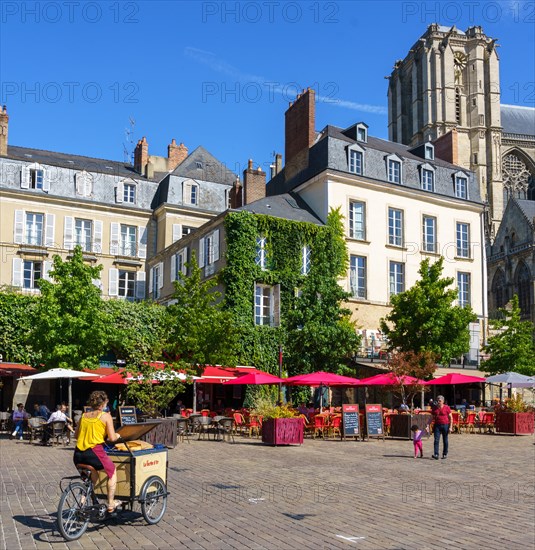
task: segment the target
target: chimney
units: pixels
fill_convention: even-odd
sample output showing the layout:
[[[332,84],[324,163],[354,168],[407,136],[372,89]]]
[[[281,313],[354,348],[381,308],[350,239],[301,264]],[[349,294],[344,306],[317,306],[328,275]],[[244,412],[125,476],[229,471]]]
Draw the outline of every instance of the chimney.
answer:
[[[238,208],[243,206],[243,187],[240,180],[240,176],[237,176],[236,180],[233,185],[232,189],[230,191],[230,208]]]
[[[285,158],[286,182],[299,172],[307,168],[308,164],[308,151],[315,140],[315,91],[309,87],[307,90],[297,96],[296,102],[291,103],[285,114]]]
[[[458,147],[458,138],[457,129],[453,128],[452,130],[433,141],[435,152],[435,157],[444,160],[453,164],[459,164]]]
[[[140,174],[144,174],[146,170],[146,166],[148,162],[149,155],[148,154],[148,145],[147,141],[144,136],[137,144],[134,151],[134,170]]]
[[[150,159],[150,157],[148,161],[147,160],[146,171],[146,178],[148,179],[152,179],[154,176],[154,166]]]
[[[188,148],[182,143],[179,145],[177,145],[175,139],[172,139],[171,145],[168,145],[168,160],[167,158],[168,171],[174,170],[188,155]]]
[[[7,108],[5,104],[0,111],[0,156],[7,156],[8,136],[8,127],[9,117],[7,113]]]
[[[276,175],[282,171],[282,155],[277,153],[275,159],[275,175]]]
[[[248,162],[248,167],[243,173],[243,204],[249,204],[259,199],[265,198],[266,194],[266,173],[259,167],[255,170],[253,167],[253,162],[250,158]]]

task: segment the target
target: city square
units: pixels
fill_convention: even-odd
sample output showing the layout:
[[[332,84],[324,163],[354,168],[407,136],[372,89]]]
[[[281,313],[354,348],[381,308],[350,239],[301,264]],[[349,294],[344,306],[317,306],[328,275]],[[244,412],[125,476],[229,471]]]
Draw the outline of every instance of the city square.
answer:
[[[415,548],[526,549],[535,547],[535,482],[533,437],[484,434],[455,434],[450,437],[450,454],[447,460],[431,461],[432,437],[424,441],[424,459],[412,459],[412,442],[405,440],[338,441],[305,439],[302,446],[269,447],[254,438],[239,437],[232,443],[193,438],[169,450],[168,486],[169,494],[167,511],[158,525],[147,526],[139,513],[126,512],[104,523],[93,523],[78,541],[65,543],[55,527],[55,516],[60,496],[59,482],[62,477],[77,474],[72,462],[73,446],[40,448],[25,442],[2,440],[0,448],[1,547],[11,550],[79,548],[150,549],[185,548],[193,550],[322,548],[327,549],[349,548],[393,550]]]

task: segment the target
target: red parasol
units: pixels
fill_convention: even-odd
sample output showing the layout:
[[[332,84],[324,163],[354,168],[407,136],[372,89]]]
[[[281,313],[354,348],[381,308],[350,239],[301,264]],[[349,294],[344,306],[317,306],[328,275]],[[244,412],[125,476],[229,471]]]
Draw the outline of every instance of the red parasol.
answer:
[[[285,383],[285,380],[271,374],[263,372],[256,372],[252,373],[249,373],[227,381],[222,385],[241,385],[239,384],[261,385],[274,384]]]

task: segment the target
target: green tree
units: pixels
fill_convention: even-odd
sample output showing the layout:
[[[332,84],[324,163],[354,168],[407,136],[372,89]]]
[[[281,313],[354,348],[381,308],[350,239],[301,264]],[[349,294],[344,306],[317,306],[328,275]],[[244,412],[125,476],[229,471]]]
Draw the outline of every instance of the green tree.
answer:
[[[35,308],[37,299],[35,296],[23,295],[8,289],[0,291],[0,352],[5,362],[17,362],[31,364],[37,364],[37,354],[31,345],[28,337],[32,324],[33,312]]]
[[[510,303],[511,307],[498,309],[504,318],[491,320],[489,322],[491,329],[498,331],[494,336],[490,337],[487,344],[482,350],[486,353],[491,357],[481,363],[480,370],[493,374],[497,374],[512,371],[531,376],[535,375],[535,347],[533,339],[534,324],[529,321],[521,321],[521,313],[517,295],[514,295]]]
[[[102,266],[91,266],[84,264],[82,248],[77,245],[70,260],[64,261],[56,254],[53,259],[53,268],[49,274],[53,282],[41,279],[40,284],[41,295],[37,301],[30,340],[34,349],[38,350],[46,369],[57,367],[70,368],[79,370],[98,367],[100,358],[106,350],[109,339],[108,334],[111,329],[109,316],[103,308],[99,289],[92,282],[99,279]]]
[[[220,292],[215,289],[218,283],[216,278],[201,281],[201,270],[198,266],[194,251],[191,259],[186,265],[189,271],[189,276],[178,272],[179,280],[175,282],[175,291],[172,298],[177,301],[168,308],[169,315],[168,350],[171,356],[176,360],[180,360],[191,365],[217,364],[230,365],[236,364],[235,347],[237,336],[231,313],[224,309]]]
[[[442,278],[443,257],[431,265],[429,259],[422,260],[419,271],[420,279],[408,290],[391,297],[392,310],[381,322],[381,329],[389,341],[390,349],[401,351],[432,352],[441,363],[448,364],[453,357],[458,357],[469,350],[469,323],[475,321],[477,317],[469,306],[461,307],[452,305],[457,298],[457,290],[448,287],[454,282],[453,278]]]

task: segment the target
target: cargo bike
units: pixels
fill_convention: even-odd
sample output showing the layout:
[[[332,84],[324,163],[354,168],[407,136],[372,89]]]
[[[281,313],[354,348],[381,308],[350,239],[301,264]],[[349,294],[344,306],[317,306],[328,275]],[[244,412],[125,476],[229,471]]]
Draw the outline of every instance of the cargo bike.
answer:
[[[119,441],[126,447],[126,452],[113,449],[106,451],[116,466],[117,480],[115,499],[122,502],[122,509],[133,511],[135,504],[139,503],[142,515],[148,524],[156,524],[161,520],[166,510],[168,493],[166,484],[168,463],[166,446],[157,445],[150,449],[136,450],[133,441],[138,439],[156,427],[158,423],[129,424],[120,427],[117,431],[121,437]],[[66,541],[78,540],[86,531],[90,522],[100,521],[119,516],[120,512],[109,513],[107,509],[107,477],[104,471],[98,471],[98,482],[94,485],[90,475],[94,470],[91,466],[78,464],[79,475],[66,477],[60,481],[61,494],[57,515],[57,525],[60,533]]]

